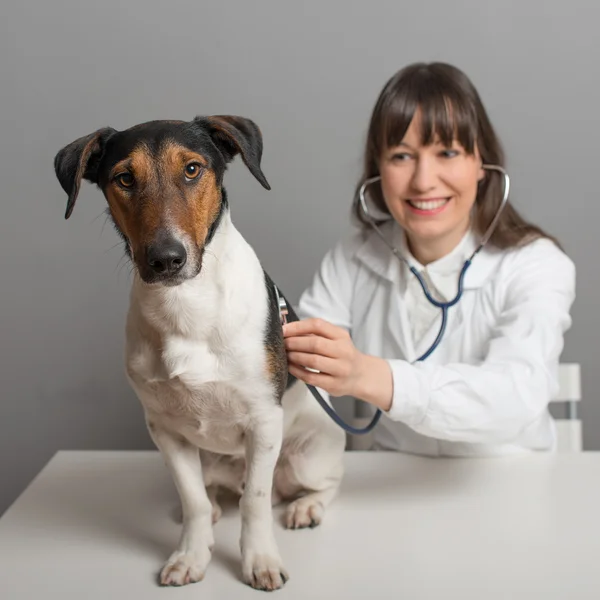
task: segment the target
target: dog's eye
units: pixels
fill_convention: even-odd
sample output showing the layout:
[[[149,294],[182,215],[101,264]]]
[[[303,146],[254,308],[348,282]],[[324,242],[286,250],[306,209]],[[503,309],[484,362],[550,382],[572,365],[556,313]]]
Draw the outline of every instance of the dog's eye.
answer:
[[[126,172],[120,174],[116,176],[115,180],[116,180],[118,184],[125,188],[129,188],[133,186],[134,179],[131,173]]]
[[[187,165],[184,170],[186,178],[193,179],[197,178],[200,173],[202,168],[200,164],[196,163],[191,163]]]

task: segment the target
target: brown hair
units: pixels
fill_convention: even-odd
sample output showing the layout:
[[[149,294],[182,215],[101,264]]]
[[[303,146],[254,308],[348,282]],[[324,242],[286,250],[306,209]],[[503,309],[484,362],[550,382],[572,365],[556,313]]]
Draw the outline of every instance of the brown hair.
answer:
[[[455,138],[469,154],[473,154],[477,148],[484,164],[505,166],[504,152],[477,91],[467,76],[456,67],[443,63],[413,63],[397,72],[385,85],[374,107],[369,125],[364,156],[363,176],[357,186],[352,212],[362,225],[369,223],[360,207],[358,192],[365,180],[379,174],[378,163],[383,151],[400,143],[416,111],[420,108],[422,128],[422,144],[431,144],[437,136],[443,144],[450,145]],[[541,237],[547,237],[559,245],[557,241],[537,226],[526,221],[509,202],[505,205],[489,243],[501,249],[523,245]],[[492,171],[486,171],[486,176],[480,181],[473,216],[473,228],[478,235],[483,236],[497,212],[502,199],[502,176]],[[382,195],[380,186],[376,183],[370,185],[367,194],[379,211],[389,214]]]

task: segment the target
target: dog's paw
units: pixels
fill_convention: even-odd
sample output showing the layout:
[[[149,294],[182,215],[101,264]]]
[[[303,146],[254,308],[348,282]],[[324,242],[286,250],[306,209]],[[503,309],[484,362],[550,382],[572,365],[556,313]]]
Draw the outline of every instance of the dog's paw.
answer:
[[[200,550],[183,552],[178,551],[173,554],[163,568],[160,575],[160,584],[164,586],[180,586],[201,581],[202,580],[211,557],[211,553],[208,547]]]
[[[273,555],[248,552],[243,558],[243,579],[245,583],[258,590],[267,591],[271,591],[279,589],[283,587],[289,578],[288,574],[279,558]]]
[[[311,499],[308,496],[294,501],[287,508],[285,518],[285,526],[289,529],[313,528],[319,525],[322,520],[324,512],[324,508],[321,502]]]

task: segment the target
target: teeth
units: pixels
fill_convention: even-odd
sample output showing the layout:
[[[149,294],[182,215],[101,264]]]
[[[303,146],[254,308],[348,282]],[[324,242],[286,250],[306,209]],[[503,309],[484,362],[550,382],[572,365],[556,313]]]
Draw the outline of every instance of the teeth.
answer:
[[[413,200],[409,201],[411,205],[420,210],[433,210],[438,208],[446,204],[447,200],[444,199],[440,200],[421,201]]]

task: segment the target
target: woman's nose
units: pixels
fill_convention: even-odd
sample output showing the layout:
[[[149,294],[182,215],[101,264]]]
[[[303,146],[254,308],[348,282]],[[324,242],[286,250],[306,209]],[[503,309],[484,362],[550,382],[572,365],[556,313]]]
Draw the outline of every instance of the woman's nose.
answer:
[[[412,179],[412,185],[416,192],[423,193],[429,191],[435,188],[437,177],[436,169],[434,164],[426,158],[420,158],[415,161],[415,168]]]

